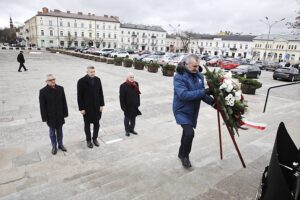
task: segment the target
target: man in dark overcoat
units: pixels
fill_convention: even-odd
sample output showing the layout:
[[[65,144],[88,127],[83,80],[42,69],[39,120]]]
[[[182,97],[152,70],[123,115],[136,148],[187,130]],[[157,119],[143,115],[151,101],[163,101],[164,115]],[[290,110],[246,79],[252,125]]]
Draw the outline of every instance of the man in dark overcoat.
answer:
[[[46,81],[47,85],[39,91],[39,96],[40,110],[43,123],[46,122],[49,127],[49,132],[52,145],[52,153],[54,156],[57,152],[57,143],[59,148],[63,151],[67,151],[63,144],[63,134],[62,127],[65,122],[64,118],[68,116],[68,111],[66,99],[63,86],[56,85],[55,78],[52,74],[49,74]]]
[[[99,77],[95,76],[95,69],[92,65],[87,68],[87,75],[78,80],[77,87],[77,97],[79,110],[83,116],[84,120],[84,128],[86,136],[87,145],[89,148],[93,148],[93,144],[98,147],[99,143],[97,139],[100,126],[99,122],[103,111],[104,103],[104,99],[102,86],[101,81]],[[91,138],[90,124],[93,124],[93,135]]]
[[[18,72],[21,72],[21,70],[23,67],[26,72],[27,70],[24,64],[25,63],[25,59],[23,54],[23,50],[22,52],[21,50],[17,57],[17,61],[19,62],[19,67]]]
[[[139,108],[140,104],[140,95],[141,93],[139,89],[139,84],[134,79],[134,75],[133,73],[129,73],[126,80],[123,84],[120,85],[119,95],[121,108],[123,110],[124,114],[125,135],[130,137],[130,133],[137,135],[138,133],[134,130],[135,126],[136,118],[139,115],[141,115],[141,113],[138,108]]]

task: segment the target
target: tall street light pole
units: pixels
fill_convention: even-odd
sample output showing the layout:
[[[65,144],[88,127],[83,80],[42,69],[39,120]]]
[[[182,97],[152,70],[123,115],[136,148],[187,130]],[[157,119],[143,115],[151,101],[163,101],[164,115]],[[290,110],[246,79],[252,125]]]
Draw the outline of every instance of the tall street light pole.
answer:
[[[268,46],[268,44],[270,37],[271,30],[274,25],[280,22],[285,20],[285,18],[283,18],[279,20],[273,21],[275,22],[270,22],[269,18],[267,17],[265,17],[265,20],[260,20],[260,21],[268,26],[268,31],[267,42],[265,48],[264,56],[264,60],[266,60],[267,55],[266,54]]]

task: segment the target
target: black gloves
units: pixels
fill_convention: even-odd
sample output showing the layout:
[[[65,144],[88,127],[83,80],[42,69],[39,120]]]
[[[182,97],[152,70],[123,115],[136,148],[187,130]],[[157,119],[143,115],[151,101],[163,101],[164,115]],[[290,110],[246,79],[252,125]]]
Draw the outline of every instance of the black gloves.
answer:
[[[206,88],[205,90],[205,94],[208,95],[213,95],[213,93],[211,89],[210,88]]]

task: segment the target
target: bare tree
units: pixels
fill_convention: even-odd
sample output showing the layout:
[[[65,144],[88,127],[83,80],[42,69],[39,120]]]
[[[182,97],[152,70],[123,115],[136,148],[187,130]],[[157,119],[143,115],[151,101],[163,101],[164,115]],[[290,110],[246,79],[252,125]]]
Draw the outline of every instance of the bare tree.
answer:
[[[67,41],[68,49],[76,39],[76,37],[73,37],[69,31],[67,37]]]
[[[181,40],[183,49],[185,53],[188,53],[189,47],[191,40],[191,36],[192,38],[193,33],[189,31],[184,31],[177,34],[179,35],[177,35],[180,39]]]
[[[104,39],[102,38],[99,38],[95,39],[95,45],[98,49],[104,41]]]
[[[300,34],[300,9],[296,11],[297,15],[297,17],[296,17],[294,22],[287,22],[286,25],[287,25],[289,29],[293,29],[294,30],[293,32],[297,34]],[[298,7],[298,9],[300,5],[300,1],[298,0],[296,0]]]

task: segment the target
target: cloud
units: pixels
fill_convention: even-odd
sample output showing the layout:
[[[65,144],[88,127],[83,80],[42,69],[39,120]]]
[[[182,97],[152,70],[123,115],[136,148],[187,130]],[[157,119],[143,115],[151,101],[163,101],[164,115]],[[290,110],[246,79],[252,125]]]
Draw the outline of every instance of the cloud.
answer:
[[[168,31],[172,31],[169,24],[176,26],[180,24],[180,30],[190,30],[195,32],[208,33],[215,33],[221,30],[229,30],[235,32],[258,34],[267,33],[267,26],[259,21],[267,16],[273,21],[286,17],[286,21],[293,21],[296,16],[296,11],[300,9],[298,0],[253,0],[249,1],[241,0],[215,0],[211,1],[205,0],[170,0],[166,1],[158,0],[128,0],[124,1],[118,0],[91,0],[87,1],[81,0],[35,0],[24,3],[24,1],[18,0],[13,1],[1,0],[0,5],[3,9],[0,14],[0,27],[9,26],[9,16],[11,15],[14,21],[19,22],[24,22],[35,14],[45,6],[51,9],[59,9],[63,11],[67,11],[76,12],[81,11],[85,13],[93,13],[97,15],[103,15],[105,14],[118,16],[122,22],[128,22],[142,24],[160,25]],[[272,33],[289,33],[284,21],[273,26]]]

